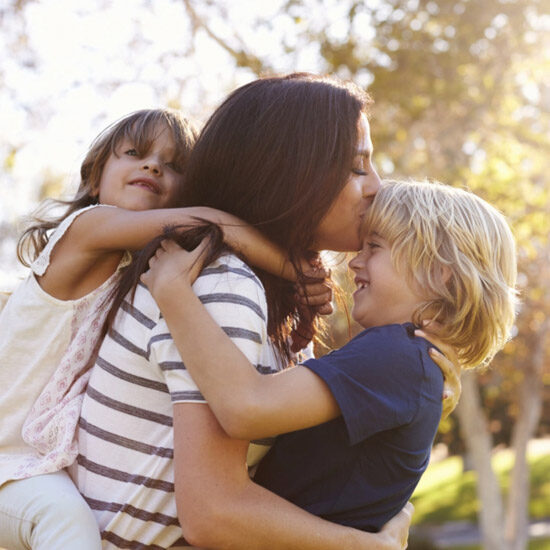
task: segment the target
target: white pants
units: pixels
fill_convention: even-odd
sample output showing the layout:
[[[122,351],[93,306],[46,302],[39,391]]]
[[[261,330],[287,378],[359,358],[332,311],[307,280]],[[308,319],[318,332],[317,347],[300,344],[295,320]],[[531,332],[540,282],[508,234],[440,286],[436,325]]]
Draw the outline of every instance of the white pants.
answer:
[[[65,471],[36,476],[26,479],[9,482],[0,487],[0,546],[8,550],[101,550],[101,543],[99,529],[92,512]]]

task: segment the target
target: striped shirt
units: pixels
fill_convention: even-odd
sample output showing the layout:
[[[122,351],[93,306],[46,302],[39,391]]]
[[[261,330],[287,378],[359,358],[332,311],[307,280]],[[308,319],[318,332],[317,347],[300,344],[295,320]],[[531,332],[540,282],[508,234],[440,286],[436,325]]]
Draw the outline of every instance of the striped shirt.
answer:
[[[177,518],[174,489],[173,442],[173,404],[184,402],[205,402],[182,362],[165,322],[153,298],[144,286],[138,286],[133,304],[125,301],[118,313],[113,327],[101,346],[84,400],[78,434],[79,454],[71,473],[77,485],[92,509],[101,528],[104,548],[162,549],[186,546]],[[213,317],[260,372],[273,372],[279,363],[267,333],[267,308],[263,286],[248,266],[234,256],[228,255],[221,258],[204,270],[193,286],[194,290]],[[267,451],[269,443],[261,441],[259,445],[250,444],[249,462],[257,462]]]

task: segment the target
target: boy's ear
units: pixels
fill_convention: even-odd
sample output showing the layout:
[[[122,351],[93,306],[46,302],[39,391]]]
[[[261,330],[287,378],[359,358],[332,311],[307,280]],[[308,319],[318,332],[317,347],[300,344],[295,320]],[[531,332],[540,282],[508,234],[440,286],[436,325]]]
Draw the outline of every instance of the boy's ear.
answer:
[[[451,278],[452,274],[452,270],[446,265],[442,265],[440,268],[442,281],[446,284],[448,283]]]

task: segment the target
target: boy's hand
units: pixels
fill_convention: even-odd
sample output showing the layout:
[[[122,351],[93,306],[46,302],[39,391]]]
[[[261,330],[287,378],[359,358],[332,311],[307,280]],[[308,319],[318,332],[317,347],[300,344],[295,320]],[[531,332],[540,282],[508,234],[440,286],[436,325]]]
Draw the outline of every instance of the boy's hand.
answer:
[[[457,354],[455,349],[442,342],[437,336],[438,328],[437,323],[431,322],[427,322],[422,330],[416,330],[415,335],[425,338],[443,352],[441,353],[434,348],[430,348],[429,352],[432,359],[442,371],[444,376],[443,404],[442,419],[445,419],[455,408],[458,403],[461,393],[461,380],[460,382],[461,369]]]
[[[141,275],[140,279],[147,287],[157,302],[160,300],[173,297],[173,288],[176,281],[178,285],[187,284],[190,288],[203,268],[202,258],[208,244],[208,239],[204,239],[193,251],[189,252],[182,248],[172,240],[164,239],[155,253],[149,260],[149,269]]]

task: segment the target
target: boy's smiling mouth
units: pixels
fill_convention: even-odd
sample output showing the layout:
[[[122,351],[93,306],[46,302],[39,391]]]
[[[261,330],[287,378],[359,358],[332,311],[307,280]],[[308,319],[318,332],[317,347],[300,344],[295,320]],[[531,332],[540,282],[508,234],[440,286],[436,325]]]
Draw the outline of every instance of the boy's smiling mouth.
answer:
[[[355,277],[355,283],[357,287],[357,290],[361,290],[367,287],[370,283],[370,282],[364,279],[357,277]]]

